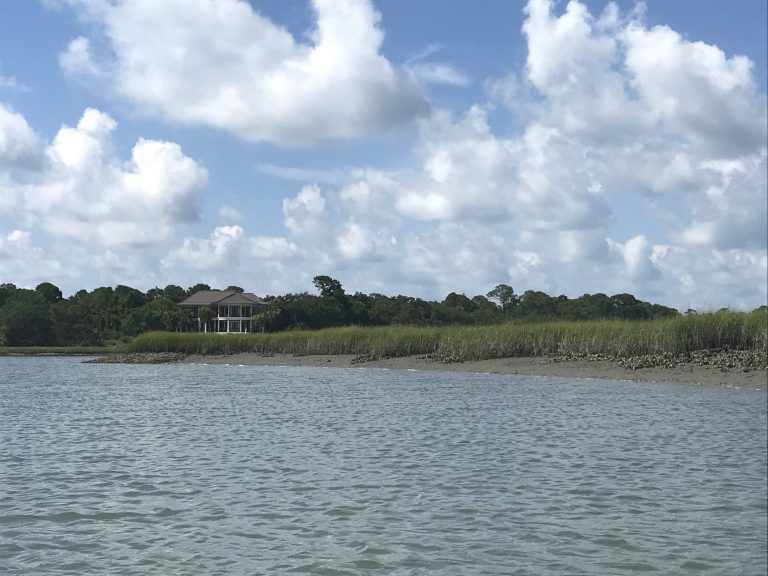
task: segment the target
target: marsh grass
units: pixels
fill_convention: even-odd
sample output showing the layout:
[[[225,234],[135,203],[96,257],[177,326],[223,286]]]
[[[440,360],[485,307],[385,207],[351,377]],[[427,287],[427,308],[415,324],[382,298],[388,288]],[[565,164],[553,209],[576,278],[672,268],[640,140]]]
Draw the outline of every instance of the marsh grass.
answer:
[[[295,331],[259,334],[216,334],[151,332],[138,336],[127,346],[130,352],[176,352],[192,354],[231,354],[241,352],[302,355],[327,354],[353,354],[377,358],[416,355],[432,355],[440,359],[477,360],[510,357],[554,355],[605,355],[618,358],[661,353],[679,355],[701,350],[725,348],[756,351],[765,356],[768,349],[768,312],[761,310],[749,313],[726,311],[692,315],[652,321],[628,321],[618,320],[529,323],[513,322],[500,325],[432,327],[397,326],[375,327],[344,327],[310,331]]]
[[[0,356],[7,355],[79,355],[83,356],[100,355],[118,353],[126,351],[125,346],[76,347],[35,346],[19,347],[0,346]]]

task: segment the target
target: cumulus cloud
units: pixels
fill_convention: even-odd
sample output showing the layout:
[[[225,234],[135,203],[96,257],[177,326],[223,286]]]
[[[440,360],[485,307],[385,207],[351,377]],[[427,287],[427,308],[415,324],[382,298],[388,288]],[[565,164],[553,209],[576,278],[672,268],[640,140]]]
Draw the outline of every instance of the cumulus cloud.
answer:
[[[7,173],[0,180],[4,197],[14,198],[10,205],[0,204],[4,211],[19,220],[38,226],[53,237],[64,237],[80,242],[96,242],[101,246],[141,245],[161,242],[174,236],[174,225],[197,220],[200,196],[207,183],[207,171],[182,152],[176,143],[141,139],[133,147],[130,161],[124,162],[115,156],[111,135],[118,125],[109,115],[94,109],[87,109],[75,127],[62,126],[50,143],[44,147],[45,164],[32,178],[20,183]],[[33,147],[32,134],[21,116],[10,116],[17,131],[4,131],[6,141],[16,133],[26,136],[27,148]],[[23,154],[5,154],[19,165],[23,165]]]
[[[18,286],[25,287],[32,287],[52,277],[66,273],[64,266],[61,262],[35,243],[29,230],[15,229],[6,232],[0,229],[0,269],[2,269],[4,282],[12,282]]]
[[[347,289],[441,297],[453,290],[480,295],[503,281],[520,292],[530,289],[576,297],[585,292],[628,293],[680,308],[753,307],[767,301],[766,100],[754,83],[751,61],[663,27],[646,27],[640,10],[623,15],[613,3],[594,16],[583,3],[529,0],[522,32],[529,46],[525,67],[485,81],[490,102],[480,102],[459,113],[437,110],[419,120],[413,158],[403,169],[308,169],[261,163],[261,173],[302,182],[282,203],[283,233],[263,237],[227,205],[219,209],[220,224],[176,242],[172,226],[195,219],[206,172],[174,143],[138,140],[129,160],[120,162],[111,146],[115,121],[103,113],[89,110],[74,128],[63,127],[50,144],[42,144],[18,113],[0,108],[0,158],[17,166],[25,154],[44,158],[36,181],[22,184],[0,170],[0,214],[19,215],[10,230],[39,230],[108,247],[99,252],[99,266],[131,278],[140,267],[139,251],[124,248],[131,242],[158,242],[165,255],[158,277],[224,284],[238,283],[267,294],[307,290],[315,274],[330,274],[341,279]],[[308,41],[301,42],[238,0],[185,2],[181,12],[176,2],[65,0],[84,9],[103,29],[110,52],[94,54],[95,41],[76,40],[61,59],[69,74],[93,72],[114,79],[117,93],[147,110],[179,121],[219,127],[250,139],[288,144],[363,134],[419,115],[425,103],[417,82],[450,81],[452,71],[427,60],[440,49],[433,45],[399,71],[380,55],[381,33],[376,12],[366,1],[315,1],[317,21]],[[0,236],[6,258],[25,236]],[[79,263],[89,253],[75,249]]]
[[[33,168],[38,167],[42,159],[40,144],[37,136],[23,116],[0,103],[0,169],[4,167],[27,168]]]
[[[89,16],[102,30],[111,51],[94,56],[89,38],[79,37],[72,41],[60,58],[63,70],[71,76],[92,78],[102,74],[116,94],[147,112],[184,123],[206,125],[230,131],[245,139],[294,146],[330,139],[349,138],[404,124],[428,111],[428,104],[420,87],[410,74],[393,66],[379,51],[383,38],[379,14],[368,0],[313,0],[316,22],[306,42],[299,41],[286,30],[259,13],[243,0],[191,0],[149,1],[62,0]]]
[[[220,218],[228,221],[237,222],[244,220],[244,217],[241,212],[234,208],[228,205],[224,205],[219,208],[218,214]]]
[[[69,42],[65,51],[59,55],[59,65],[67,76],[86,82],[90,82],[99,78],[103,73],[101,68],[94,60],[89,39],[81,36],[79,36]]]
[[[283,202],[287,239],[299,248],[291,255],[310,267],[318,262],[346,275],[362,290],[381,284],[425,291],[454,290],[458,286],[481,293],[497,282],[577,296],[583,292],[630,292],[677,306],[759,302],[765,299],[766,182],[765,97],[756,91],[747,58],[726,56],[718,47],[690,41],[665,27],[645,28],[640,11],[622,15],[613,3],[596,17],[580,2],[571,2],[557,15],[552,1],[530,0],[523,30],[530,47],[525,69],[487,83],[491,97],[513,109],[521,126],[518,135],[501,136],[492,128],[490,107],[476,104],[458,119],[441,110],[421,122],[417,168],[384,175],[371,171],[346,175],[350,180],[333,190],[309,185]],[[619,214],[625,201],[638,208],[638,221]],[[654,83],[654,69],[664,77]]]
[[[208,239],[186,238],[181,247],[172,251],[171,255],[165,261],[165,266],[173,266],[179,263],[197,270],[209,270],[223,265],[236,266],[239,260],[240,247],[244,234],[243,228],[237,225],[216,227]]]

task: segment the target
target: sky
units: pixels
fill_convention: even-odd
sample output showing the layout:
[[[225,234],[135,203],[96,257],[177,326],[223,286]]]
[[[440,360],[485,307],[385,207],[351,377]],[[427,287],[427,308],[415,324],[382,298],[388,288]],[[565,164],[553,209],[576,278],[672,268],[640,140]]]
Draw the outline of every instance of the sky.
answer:
[[[626,294],[679,309],[750,309],[767,303],[768,237],[766,68],[768,5],[764,0],[649,0],[645,2],[468,0],[5,0],[0,5],[0,281],[30,288],[51,281],[65,293],[122,283],[142,290],[174,284],[238,285],[261,296],[313,290],[312,277],[325,274],[340,280],[347,292],[398,294],[441,300],[449,293],[484,294],[499,284],[574,298],[586,293]]]

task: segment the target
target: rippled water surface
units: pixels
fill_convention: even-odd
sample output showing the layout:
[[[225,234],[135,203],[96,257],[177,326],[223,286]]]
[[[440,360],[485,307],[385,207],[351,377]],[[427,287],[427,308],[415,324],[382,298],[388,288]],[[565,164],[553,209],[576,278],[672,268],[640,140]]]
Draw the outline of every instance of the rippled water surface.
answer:
[[[766,391],[758,390],[482,375],[371,370],[185,365],[83,365],[76,359],[0,357],[0,574],[408,574],[766,574]]]

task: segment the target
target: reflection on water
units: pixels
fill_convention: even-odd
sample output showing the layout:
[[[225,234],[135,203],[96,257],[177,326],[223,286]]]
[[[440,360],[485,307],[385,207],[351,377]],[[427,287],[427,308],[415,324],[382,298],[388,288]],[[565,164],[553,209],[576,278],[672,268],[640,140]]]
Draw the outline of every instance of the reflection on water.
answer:
[[[177,365],[150,366],[84,365],[72,358],[0,359],[0,572],[7,574],[101,573],[106,574],[558,574],[762,574],[766,573],[766,391],[487,375],[369,370]]]

